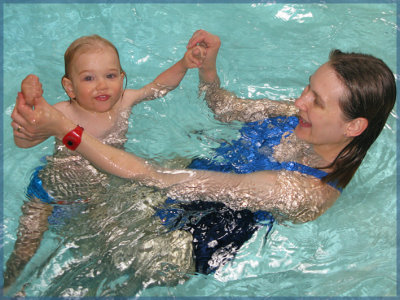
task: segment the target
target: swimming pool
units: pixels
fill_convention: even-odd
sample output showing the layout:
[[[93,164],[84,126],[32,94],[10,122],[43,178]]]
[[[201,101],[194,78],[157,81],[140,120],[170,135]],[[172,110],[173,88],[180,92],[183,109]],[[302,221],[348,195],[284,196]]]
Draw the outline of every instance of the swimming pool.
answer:
[[[22,203],[30,175],[43,156],[52,153],[52,139],[30,150],[18,149],[13,143],[10,116],[21,80],[30,72],[39,75],[43,84],[46,98],[52,103],[67,99],[59,83],[63,72],[63,54],[70,42],[81,35],[97,33],[112,41],[120,52],[122,67],[127,71],[129,88],[139,87],[148,82],[183,55],[187,41],[195,30],[202,28],[219,35],[222,41],[218,64],[220,76],[224,86],[243,97],[280,99],[298,96],[310,76],[321,63],[325,62],[331,49],[366,52],[381,57],[394,71],[396,67],[396,4],[264,4],[33,4],[26,4],[4,4],[4,130],[4,205],[4,238],[2,248],[5,260],[12,250]],[[27,296],[63,295],[76,296],[104,296],[116,294],[120,283],[129,282],[129,286],[120,293],[125,296],[343,296],[395,296],[396,288],[396,118],[391,116],[387,127],[372,148],[355,177],[335,205],[316,221],[301,225],[276,225],[266,242],[262,229],[242,248],[236,258],[213,275],[191,275],[189,280],[176,285],[146,288],[152,281],[131,274],[123,267],[137,254],[132,249],[132,243],[140,243],[140,233],[134,230],[143,222],[140,203],[126,200],[138,190],[123,183],[117,194],[100,195],[97,205],[87,223],[69,224],[66,229],[48,231],[38,254],[22,276],[19,284],[30,283],[24,288]],[[179,88],[162,99],[141,104],[133,109],[127,148],[141,156],[159,161],[163,158],[189,157],[207,155],[223,139],[229,140],[236,136],[239,124],[227,125],[216,122],[204,102],[197,98],[197,71],[189,71]],[[143,197],[135,195],[151,206],[152,190]]]

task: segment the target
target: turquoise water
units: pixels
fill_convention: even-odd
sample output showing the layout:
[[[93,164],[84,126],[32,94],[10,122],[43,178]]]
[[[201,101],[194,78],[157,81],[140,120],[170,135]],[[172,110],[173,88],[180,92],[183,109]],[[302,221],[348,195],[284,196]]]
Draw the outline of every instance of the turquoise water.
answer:
[[[394,71],[396,66],[396,4],[4,4],[4,190],[3,194],[4,228],[3,253],[6,261],[12,250],[25,190],[34,167],[40,164],[41,157],[52,153],[53,139],[26,151],[13,145],[10,117],[20,82],[28,73],[35,73],[41,78],[48,101],[52,103],[67,99],[60,83],[63,72],[63,54],[70,42],[79,36],[96,33],[112,41],[119,50],[123,67],[128,75],[128,87],[135,88],[150,82],[163,70],[182,57],[187,41],[195,30],[202,28],[219,35],[223,43],[217,63],[222,84],[242,97],[281,99],[298,96],[317,67],[326,61],[331,49],[366,52],[381,57]],[[107,259],[101,255],[115,249],[102,235],[96,239],[86,238],[91,232],[74,227],[64,236],[55,231],[48,231],[37,255],[18,282],[20,286],[26,283],[26,296],[43,296],[62,289],[71,295],[82,295],[87,284],[96,295],[112,295],[120,282],[131,282],[139,288],[133,288],[124,296],[383,296],[395,296],[396,290],[396,117],[391,116],[387,127],[372,148],[353,180],[333,207],[316,221],[301,225],[276,225],[265,244],[263,230],[259,231],[240,251],[236,259],[211,276],[194,276],[179,285],[144,288],[139,279],[124,273],[107,273]],[[209,154],[221,139],[231,139],[236,136],[239,124],[228,125],[216,122],[202,100],[197,97],[197,71],[190,70],[179,88],[162,99],[141,104],[133,109],[127,149],[147,158],[158,160],[165,158],[190,157]],[[127,228],[135,228],[135,220],[129,213],[130,202],[120,204],[119,197],[107,199],[108,214],[124,223]],[[88,247],[104,248],[103,252],[97,253],[99,275],[83,260],[78,260],[75,255],[85,248],[74,240],[88,240]],[[59,275],[69,273],[64,285],[55,283]],[[107,276],[113,280],[105,287]]]

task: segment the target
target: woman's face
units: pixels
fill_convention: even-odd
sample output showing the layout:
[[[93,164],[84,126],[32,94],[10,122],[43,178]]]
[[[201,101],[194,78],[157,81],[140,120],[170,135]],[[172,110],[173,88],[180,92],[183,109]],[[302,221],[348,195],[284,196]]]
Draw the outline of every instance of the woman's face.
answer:
[[[352,139],[346,136],[348,124],[344,117],[339,105],[339,99],[346,93],[346,88],[340,80],[332,67],[327,63],[319,68],[310,78],[309,85],[305,88],[300,97],[296,100],[295,104],[299,111],[299,123],[295,130],[295,133],[297,137],[313,145],[315,150],[319,149],[327,154],[330,152],[338,154],[344,147]]]

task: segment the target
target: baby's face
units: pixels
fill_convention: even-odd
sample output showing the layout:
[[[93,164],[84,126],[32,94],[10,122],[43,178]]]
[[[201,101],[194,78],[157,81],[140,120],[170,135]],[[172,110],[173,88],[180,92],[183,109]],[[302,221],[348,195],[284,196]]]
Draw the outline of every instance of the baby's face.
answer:
[[[70,79],[71,83],[70,89],[67,89],[68,94],[71,98],[75,98],[79,105],[84,109],[96,112],[106,112],[112,109],[117,102],[121,99],[123,91],[123,83],[124,75],[121,70],[118,56],[114,49],[108,46],[102,47],[83,50],[75,55],[71,63]]]

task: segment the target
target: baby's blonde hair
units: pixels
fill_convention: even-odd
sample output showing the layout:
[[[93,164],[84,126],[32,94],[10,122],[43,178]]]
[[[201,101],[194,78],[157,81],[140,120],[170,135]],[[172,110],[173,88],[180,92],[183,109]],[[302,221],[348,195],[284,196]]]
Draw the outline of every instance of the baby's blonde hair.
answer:
[[[106,46],[110,47],[115,50],[117,55],[120,69],[122,74],[126,75],[125,71],[122,68],[120,63],[119,54],[117,49],[109,40],[105,39],[98,35],[94,34],[94,35],[80,37],[73,42],[71,44],[66,51],[64,55],[65,69],[65,75],[62,77],[70,78],[70,72],[71,64],[75,55],[79,52],[85,49],[96,48],[100,48]]]

